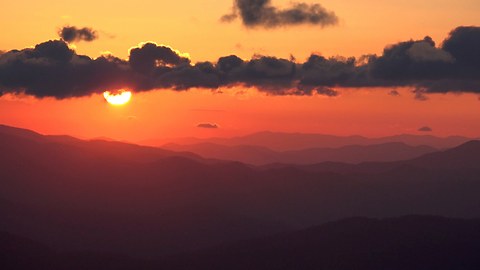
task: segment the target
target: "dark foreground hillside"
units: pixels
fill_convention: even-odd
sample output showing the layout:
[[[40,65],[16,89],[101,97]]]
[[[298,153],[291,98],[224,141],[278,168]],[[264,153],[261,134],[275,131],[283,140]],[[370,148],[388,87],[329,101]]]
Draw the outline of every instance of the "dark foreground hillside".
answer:
[[[224,245],[195,253],[181,254],[165,259],[148,261],[132,259],[121,255],[86,253],[59,253],[32,241],[5,233],[0,233],[0,258],[3,262],[2,270],[22,269],[82,269],[97,270],[130,269],[201,270],[206,269],[219,270],[228,269],[235,270],[332,269],[339,270],[356,269],[361,270],[382,269],[405,270],[420,269],[429,270],[458,269],[469,270],[480,269],[480,259],[478,252],[480,245],[480,220],[453,219],[429,216],[404,216],[406,217],[384,219],[352,218],[326,224],[299,231],[284,233],[259,239]]]
[[[43,136],[30,131],[1,127],[0,135],[0,230],[31,239],[58,251],[85,250],[100,254],[125,254],[132,257],[155,259],[175,254],[204,250],[222,244],[261,237],[287,231],[293,231],[353,216],[377,217],[382,218],[415,214],[467,218],[480,217],[480,142],[473,141],[449,150],[429,154],[407,161],[384,163],[368,163],[355,165],[326,163],[309,166],[280,165],[267,168],[255,167],[236,162],[206,160],[192,154],[111,142],[77,140],[72,138]]]

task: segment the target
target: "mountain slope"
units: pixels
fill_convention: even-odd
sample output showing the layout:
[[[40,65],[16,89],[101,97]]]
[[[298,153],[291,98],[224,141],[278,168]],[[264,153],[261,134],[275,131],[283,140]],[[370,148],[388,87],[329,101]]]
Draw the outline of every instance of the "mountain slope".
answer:
[[[347,269],[409,269],[478,269],[480,262],[477,251],[480,247],[480,220],[464,220],[425,216],[405,216],[407,217],[383,219],[352,218],[330,223],[300,231],[287,233],[261,239],[223,246],[218,248],[185,256],[181,256],[165,264],[167,269],[239,269],[263,270],[276,269],[334,269],[338,270]]]
[[[275,151],[283,151],[298,150],[310,148],[337,148],[350,145],[367,145],[380,144],[394,142],[401,142],[411,146],[415,146],[426,145],[438,149],[445,149],[454,147],[473,139],[459,136],[454,136],[442,138],[429,135],[411,135],[407,134],[384,137],[376,138],[369,138],[357,135],[353,136],[339,136],[320,134],[296,133],[289,133],[264,131],[248,135],[229,138],[207,138],[205,139],[191,138],[172,139],[168,142],[183,145],[187,145],[203,143],[210,143],[228,146],[235,146],[242,145],[266,147]],[[157,143],[157,145],[164,145],[164,143]],[[148,142],[151,144],[156,144],[153,142]]]
[[[204,157],[227,160],[233,160],[256,165],[264,165],[274,163],[299,164],[309,164],[325,162],[329,161],[334,162],[357,163],[371,161],[395,161],[415,158],[428,153],[435,152],[436,149],[426,146],[410,146],[403,143],[397,143],[393,142],[389,143],[370,145],[351,145],[338,148],[312,148],[299,150],[281,151],[274,151],[264,147],[240,145],[234,146],[228,146],[210,143],[203,143],[191,145],[186,145],[168,144],[161,147],[173,151],[185,151],[192,152]]]
[[[347,170],[332,172],[310,170],[304,166],[282,166],[270,168],[259,168],[236,162],[207,161],[197,157],[179,156],[174,152],[160,152],[168,155],[149,155],[154,149],[141,147],[125,144],[118,148],[110,143],[82,141],[77,143],[52,141],[42,137],[33,139],[0,132],[0,229],[27,237],[56,249],[90,250],[96,252],[124,253],[132,256],[151,257],[206,248],[223,243],[267,235],[277,232],[299,229],[333,220],[353,216],[387,217],[409,214],[428,214],[470,218],[479,216],[480,172],[478,168],[431,166],[417,167],[403,163],[377,163],[382,170],[374,172],[351,172]],[[468,159],[480,150],[467,145],[467,151],[461,148],[439,153],[459,160]]]
[[[396,168],[407,167],[435,170],[457,170],[461,171],[476,170],[480,170],[480,141],[474,140],[465,143],[457,147],[450,149],[426,154],[413,159],[393,162],[365,162],[358,164],[350,164],[334,162],[327,162],[303,166],[298,166],[298,168],[310,171],[323,171],[345,173],[374,173],[385,172]],[[285,164],[275,164],[267,167],[290,167],[293,165]]]
[[[293,231],[241,242],[229,243],[212,248],[194,252],[178,254],[167,258],[148,261],[130,258],[126,255],[85,252],[60,252],[19,236],[0,232],[0,259],[4,270],[37,269],[47,269],[51,270],[62,269],[116,270],[125,269],[167,269],[172,270],[187,269],[192,270],[211,269],[254,270],[333,269],[337,270],[356,269],[360,270],[381,269],[407,270],[416,269],[448,270],[455,269],[471,270],[480,268],[478,253],[480,247],[480,219],[455,219],[431,216],[403,216],[405,217],[383,219],[361,218],[349,218],[298,231]]]

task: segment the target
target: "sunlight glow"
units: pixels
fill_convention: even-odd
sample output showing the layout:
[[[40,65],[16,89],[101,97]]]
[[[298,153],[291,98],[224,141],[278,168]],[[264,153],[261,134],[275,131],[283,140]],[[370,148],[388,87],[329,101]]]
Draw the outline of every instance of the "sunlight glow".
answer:
[[[127,103],[131,100],[132,94],[132,92],[123,90],[119,90],[119,91],[110,92],[112,91],[106,91],[102,94],[107,102],[113,105],[123,105]]]

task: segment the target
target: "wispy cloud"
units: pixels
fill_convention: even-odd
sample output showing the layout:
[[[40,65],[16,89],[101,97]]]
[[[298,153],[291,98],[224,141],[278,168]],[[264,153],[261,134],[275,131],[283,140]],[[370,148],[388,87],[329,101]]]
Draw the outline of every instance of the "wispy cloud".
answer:
[[[420,128],[419,127],[418,131],[423,132],[431,132],[434,130],[428,126],[424,126]]]
[[[197,124],[197,127],[200,128],[215,129],[219,128],[219,126],[215,123],[201,123]]]
[[[338,24],[338,18],[333,11],[329,11],[319,4],[293,3],[287,8],[283,9],[273,6],[270,0],[235,0],[232,12],[221,17],[221,21],[226,22],[231,22],[238,18],[242,21],[243,25],[250,28],[256,27],[271,28],[283,26],[301,25],[302,24],[317,25],[322,27],[334,25]]]
[[[98,34],[96,31],[91,28],[86,27],[80,28],[78,28],[74,26],[65,26],[60,29],[58,33],[61,39],[67,42],[85,41],[89,42],[94,40],[98,38]]]

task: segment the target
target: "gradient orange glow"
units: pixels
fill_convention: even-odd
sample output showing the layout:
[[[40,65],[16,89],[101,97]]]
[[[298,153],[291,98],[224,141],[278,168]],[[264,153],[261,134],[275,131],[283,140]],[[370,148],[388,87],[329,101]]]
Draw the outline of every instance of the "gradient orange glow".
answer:
[[[219,22],[219,18],[231,9],[233,1],[203,0],[157,1],[149,0],[121,3],[111,0],[101,1],[85,0],[77,3],[73,10],[69,2],[56,0],[28,1],[5,1],[2,5],[0,50],[22,49],[50,39],[56,39],[58,28],[65,25],[91,26],[99,31],[100,38],[93,42],[81,42],[74,44],[78,53],[96,57],[108,51],[117,56],[127,58],[129,48],[143,42],[151,40],[189,54],[193,62],[208,60],[213,61],[222,56],[234,54],[246,59],[255,54],[271,55],[288,58],[292,55],[302,62],[313,52],[328,56],[359,56],[364,54],[381,53],[385,45],[411,39],[420,39],[429,34],[438,44],[447,37],[449,31],[458,25],[479,25],[480,0],[449,1],[445,0],[408,1],[352,0],[339,1],[323,0],[319,2],[339,16],[341,22],[338,26],[322,29],[311,26],[281,28],[270,31],[245,29],[238,21],[228,24]],[[297,132],[313,132],[344,135],[357,134],[369,136],[379,136],[404,133],[417,133],[419,127],[427,125],[433,128],[432,135],[463,135],[475,137],[480,136],[480,102],[474,94],[429,95],[428,101],[415,100],[410,89],[398,89],[401,95],[394,97],[387,94],[391,89],[358,89],[342,90],[339,97],[322,97],[267,96],[252,89],[232,88],[213,92],[199,89],[182,92],[163,90],[135,94],[135,98],[125,106],[109,106],[100,95],[62,100],[6,95],[0,98],[0,123],[32,129],[48,134],[68,134],[84,138],[107,136],[115,139],[154,144],[161,138],[192,136],[203,137],[240,135],[262,130]],[[125,91],[121,96],[107,95],[110,104],[123,103],[127,98]],[[220,129],[202,129],[195,126],[202,122],[219,123]],[[273,1],[280,5],[289,4],[289,0]]]
[[[187,92],[178,92],[165,90],[135,94],[135,99],[126,106],[112,106],[105,102],[100,95],[64,100],[57,100],[49,98],[40,100],[29,97],[3,96],[0,100],[0,123],[33,129],[46,134],[68,134],[82,138],[92,138],[103,136],[115,139],[155,145],[175,137],[189,137],[238,136],[262,130],[319,133],[345,135],[357,134],[373,137],[404,133],[425,134],[416,130],[420,127],[428,124],[433,130],[432,135],[445,136],[459,134],[477,138],[480,133],[480,102],[475,95],[463,94],[430,95],[428,101],[417,101],[408,89],[399,90],[401,95],[396,97],[388,96],[388,90],[342,90],[341,96],[334,98],[319,96],[308,97],[270,96],[253,91],[245,93],[245,89],[225,89],[222,94],[201,90],[194,90]],[[204,129],[196,127],[199,122],[215,122],[222,127],[218,129]]]

